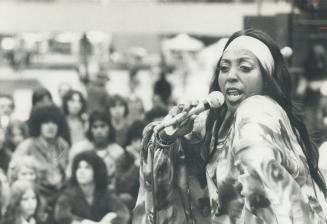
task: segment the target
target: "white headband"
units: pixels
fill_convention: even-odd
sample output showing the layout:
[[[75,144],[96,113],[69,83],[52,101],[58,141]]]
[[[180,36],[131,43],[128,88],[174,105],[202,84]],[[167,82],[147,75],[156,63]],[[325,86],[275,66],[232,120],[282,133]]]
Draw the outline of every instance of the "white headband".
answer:
[[[225,50],[226,51],[232,48],[245,48],[254,54],[257,58],[266,71],[271,75],[273,74],[274,68],[274,60],[272,55],[268,47],[261,41],[253,37],[249,36],[240,36],[232,40],[232,41],[227,47]]]

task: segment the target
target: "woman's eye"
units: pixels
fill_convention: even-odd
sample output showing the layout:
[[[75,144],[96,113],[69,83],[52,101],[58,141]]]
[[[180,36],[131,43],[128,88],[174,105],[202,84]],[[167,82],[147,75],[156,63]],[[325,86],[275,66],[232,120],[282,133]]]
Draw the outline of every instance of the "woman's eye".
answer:
[[[241,71],[245,72],[249,72],[253,69],[249,66],[241,65],[240,67]]]
[[[229,68],[229,67],[225,65],[221,65],[220,67],[220,71],[223,72],[228,72]]]

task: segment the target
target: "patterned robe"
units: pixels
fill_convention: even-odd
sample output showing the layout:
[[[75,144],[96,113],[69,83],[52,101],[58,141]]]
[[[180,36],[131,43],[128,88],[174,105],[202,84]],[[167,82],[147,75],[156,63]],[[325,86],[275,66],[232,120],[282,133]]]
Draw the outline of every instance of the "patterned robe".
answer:
[[[298,135],[294,132],[286,113],[274,100],[265,96],[253,96],[243,101],[234,114],[227,114],[221,126],[213,129],[211,144],[207,148],[203,142],[203,121],[201,125],[194,125],[194,129],[188,138],[179,138],[174,143],[165,142],[153,134],[153,125],[146,127],[143,143],[141,170],[141,184],[138,201],[134,210],[134,218],[133,223],[180,224],[198,223],[203,224],[207,223],[266,224],[282,223],[287,224],[310,223],[315,224],[326,223],[327,208],[324,196],[312,179],[307,163],[298,139]]]

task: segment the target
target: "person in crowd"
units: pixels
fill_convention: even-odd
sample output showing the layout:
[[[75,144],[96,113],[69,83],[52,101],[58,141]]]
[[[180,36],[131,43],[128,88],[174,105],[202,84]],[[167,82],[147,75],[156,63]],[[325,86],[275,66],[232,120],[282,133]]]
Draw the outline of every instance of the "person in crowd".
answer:
[[[291,91],[291,79],[277,44],[266,34],[260,31],[249,29],[234,33],[229,39],[222,54],[219,58],[210,91],[221,91],[225,97],[225,103],[219,108],[214,108],[197,116],[189,116],[188,112],[196,103],[180,105],[172,109],[164,119],[169,119],[181,113],[184,120],[162,130],[155,122],[145,128],[143,140],[139,197],[134,212],[134,223],[253,223],[308,223],[317,224],[326,222],[326,202],[324,198],[326,186],[318,167],[318,154],[317,149],[310,139],[305,125],[292,108]],[[221,190],[226,189],[226,184],[234,187],[229,197]]]
[[[116,174],[117,160],[122,157],[124,153],[124,149],[120,145],[115,142],[115,131],[111,123],[110,115],[103,111],[94,111],[90,114],[88,122],[89,127],[86,133],[87,139],[76,144],[72,147],[69,154],[69,158],[68,175],[71,175],[69,171],[71,165],[74,158],[78,153],[91,150],[96,152],[98,156],[102,158],[106,165],[107,169],[107,173],[109,177],[109,186],[112,190],[116,190]]]
[[[39,164],[40,170],[40,193],[43,199],[45,198],[47,210],[49,214],[49,218],[48,222],[51,223],[54,202],[56,197],[63,185],[65,180],[65,170],[67,165],[69,145],[67,141],[61,136],[63,133],[67,133],[68,126],[61,110],[56,106],[52,104],[40,104],[35,106],[31,114],[29,121],[29,132],[31,136],[22,142],[17,148],[13,155],[12,159],[17,161],[25,155],[29,155],[36,159]]]
[[[134,121],[128,129],[127,133],[126,150],[134,159],[134,164],[138,167],[140,166],[140,162],[141,144],[143,130],[145,127],[145,122],[143,121]]]
[[[87,96],[87,111],[89,115],[93,110],[101,110],[106,103],[109,97],[109,94],[106,88],[106,85],[109,80],[108,74],[108,68],[95,62],[89,65],[89,82],[85,85]]]
[[[156,106],[158,107],[153,107],[153,108],[146,112],[145,117],[145,122],[148,124],[154,121],[162,120],[168,113],[168,108],[161,107]]]
[[[10,188],[7,176],[6,175],[2,169],[0,169],[0,222],[1,224],[2,217],[5,212],[9,201],[10,195]]]
[[[159,79],[154,83],[153,96],[152,100],[153,104],[153,107],[158,107],[169,108],[172,103],[172,98],[171,100],[172,94],[172,86],[170,82],[166,79],[166,74],[163,70],[162,72],[161,70]]]
[[[129,109],[129,112],[126,119],[128,124],[132,124],[135,121],[144,119],[145,111],[143,102],[141,98],[142,97],[139,97],[136,91],[138,84],[134,82],[130,82],[129,84],[130,90],[130,94],[129,92],[127,99],[126,97],[127,103],[127,105]]]
[[[15,105],[14,100],[12,96],[7,94],[0,94],[0,126],[5,129],[12,118],[12,114],[13,114],[15,109]]]
[[[320,91],[323,83],[327,80],[327,53],[325,47],[320,43],[314,43],[311,47],[306,57],[303,65],[304,69],[304,77],[306,84],[306,89],[304,101],[305,110],[306,116],[305,116],[308,126],[312,132],[317,133],[317,137],[319,137],[317,129],[323,129],[322,121],[318,119],[318,113],[321,108],[320,101],[322,96]],[[318,141],[317,144],[321,144]]]
[[[85,137],[85,131],[87,117],[86,110],[86,101],[84,97],[80,91],[74,90],[69,90],[63,98],[63,103],[62,105],[63,111],[66,117],[67,122],[69,126],[70,133],[72,144],[74,144],[81,141],[86,138]]]
[[[102,159],[96,155],[95,151],[84,151],[74,157],[71,174],[72,173],[68,186],[60,196],[57,202],[55,210],[55,217],[57,222],[63,224],[105,223],[120,224],[127,224],[129,220],[129,213],[126,207],[115,194],[114,194],[107,189],[107,182],[108,178],[106,166]]]
[[[53,103],[53,99],[52,95],[48,89],[42,86],[41,86],[34,89],[32,95],[32,108],[38,104],[38,103],[45,104],[49,104]]]
[[[11,160],[12,155],[12,151],[10,149],[5,143],[6,142],[5,135],[5,130],[2,128],[0,128],[0,169],[1,169],[5,172],[7,172],[9,164]]]
[[[93,46],[87,35],[86,31],[82,36],[79,42],[79,77],[82,82],[86,84],[88,83],[89,79],[89,67],[91,58],[94,50],[93,51]]]
[[[60,98],[60,105],[62,105],[64,97],[69,91],[73,90],[73,89],[70,83],[65,82],[61,82],[58,86],[57,90],[59,98]]]
[[[111,123],[115,131],[115,139],[117,143],[121,145],[125,145],[126,139],[126,135],[128,127],[127,119],[126,119],[129,113],[129,109],[125,98],[117,94],[109,98],[106,108],[110,114],[111,119]]]
[[[14,152],[16,148],[22,141],[28,137],[28,125],[24,122],[17,120],[12,120],[8,125],[6,129],[5,138],[5,143],[7,147],[12,151],[10,152]]]
[[[44,218],[40,212],[40,200],[38,192],[35,186],[31,182],[22,180],[19,180],[12,184],[10,191],[10,199],[4,215],[0,223],[3,224],[39,224],[44,223]]]
[[[144,122],[140,121],[135,121],[129,128],[127,132],[127,140],[124,153],[119,159],[117,163],[117,168],[116,177],[117,181],[116,187],[120,197],[130,210],[134,208],[137,197],[139,186],[139,175],[140,157],[141,145],[142,133],[145,126]]]
[[[17,160],[12,160],[10,163],[8,173],[8,179],[10,184],[11,184],[18,180],[24,180],[32,182],[34,184],[38,184],[39,182],[40,175],[39,171],[40,167],[37,160],[33,157],[28,155],[24,156],[23,156]]]

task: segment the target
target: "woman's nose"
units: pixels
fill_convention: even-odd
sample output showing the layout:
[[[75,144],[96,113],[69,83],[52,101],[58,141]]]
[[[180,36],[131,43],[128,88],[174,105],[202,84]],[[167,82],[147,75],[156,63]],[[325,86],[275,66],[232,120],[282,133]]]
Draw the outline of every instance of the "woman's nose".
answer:
[[[237,81],[237,70],[235,68],[231,68],[229,72],[228,71],[227,80],[231,82],[236,81]]]

